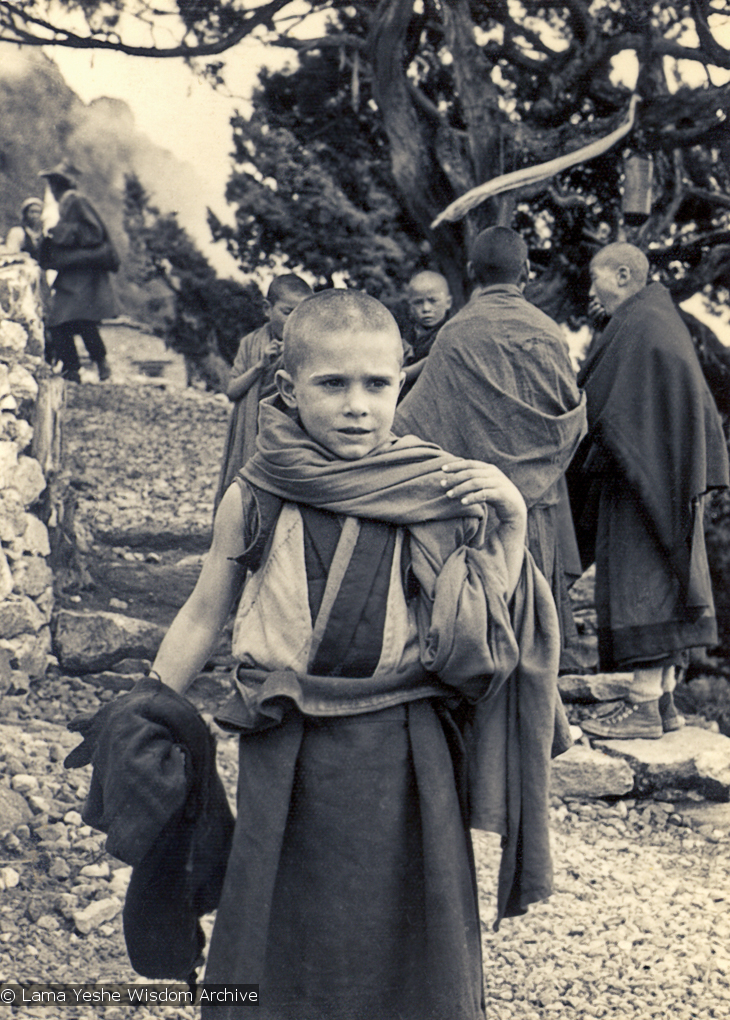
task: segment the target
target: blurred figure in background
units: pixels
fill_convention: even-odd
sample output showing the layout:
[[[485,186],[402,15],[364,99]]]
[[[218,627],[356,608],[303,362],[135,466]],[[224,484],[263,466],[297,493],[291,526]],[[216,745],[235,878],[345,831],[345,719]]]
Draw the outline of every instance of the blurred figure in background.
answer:
[[[275,372],[282,367],[283,329],[289,315],[300,302],[312,293],[310,286],[296,274],[286,274],[273,279],[263,306],[268,322],[242,338],[231,371],[227,394],[233,405],[229,420],[225,447],[214,505],[216,510],[223,495],[243,465],[255,451],[258,426],[258,405],[260,400],[276,391]]]
[[[39,253],[43,236],[42,212],[43,208],[43,201],[36,197],[29,197],[22,202],[21,209],[21,224],[11,228],[6,237],[5,247],[10,252],[26,252],[38,261]]]
[[[51,169],[41,171],[40,176],[46,179],[51,195],[43,215],[45,233],[40,250],[39,260],[43,268],[57,270],[47,321],[49,335],[46,346],[46,358],[50,363],[62,362],[62,376],[69,381],[80,382],[80,364],[74,336],[81,337],[102,381],[110,377],[105,346],[98,329],[98,322],[116,315],[116,306],[109,275],[119,269],[119,259],[103,222],[90,202],[76,191],[77,170],[65,160]]]

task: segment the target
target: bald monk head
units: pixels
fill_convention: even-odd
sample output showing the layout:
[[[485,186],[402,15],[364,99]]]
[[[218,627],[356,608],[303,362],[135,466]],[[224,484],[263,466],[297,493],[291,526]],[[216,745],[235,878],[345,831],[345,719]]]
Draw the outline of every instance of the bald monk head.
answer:
[[[486,229],[479,234],[472,245],[467,270],[470,278],[477,284],[484,286],[499,284],[525,284],[529,275],[528,247],[520,234],[508,227],[496,226]]]
[[[649,272],[649,262],[641,250],[634,245],[624,242],[615,242],[600,250],[593,258],[590,265],[591,283],[590,298],[599,302],[608,316],[612,316],[623,303],[646,286]]]

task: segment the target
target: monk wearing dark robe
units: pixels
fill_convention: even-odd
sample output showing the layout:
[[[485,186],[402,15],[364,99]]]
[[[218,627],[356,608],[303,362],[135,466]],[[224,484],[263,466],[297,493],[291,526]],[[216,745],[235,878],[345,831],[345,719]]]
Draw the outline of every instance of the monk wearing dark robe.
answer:
[[[529,274],[528,248],[518,233],[506,227],[493,227],[482,232],[475,241],[467,271],[476,286],[468,303],[441,328],[417,383],[398,407],[394,427],[397,434],[413,433],[467,458],[473,457],[497,465],[519,489],[528,507],[528,546],[538,566],[549,581],[558,607],[565,644],[575,632],[567,592],[567,584],[582,574],[563,475],[585,430],[585,402],[578,389],[565,340],[557,324],[523,297],[523,289]]]
[[[586,560],[596,557],[596,602],[601,670],[634,672],[629,697],[606,716],[586,720],[580,725],[590,735],[613,738],[656,738],[681,724],[673,704],[675,669],[690,648],[717,644],[717,632],[703,529],[703,506],[708,492],[728,485],[728,459],[720,419],[687,330],[663,285],[647,283],[649,264],[644,254],[632,244],[614,243],[601,250],[591,262],[591,300],[599,302],[611,320],[590,346],[578,378],[587,395],[589,431],[571,468],[571,487],[579,535]]]
[[[524,912],[527,904],[550,894],[551,883],[547,817],[550,752],[564,733],[557,694],[558,626],[550,591],[524,548],[526,508],[515,486],[494,466],[461,461],[412,435],[396,439],[390,431],[403,374],[401,337],[391,313],[374,298],[353,291],[331,290],[305,299],[290,315],[284,333],[284,368],[277,372],[278,395],[262,401],[258,449],[223,497],[215,522],[213,542],[195,589],[168,631],[154,663],[159,679],[181,693],[201,670],[247,574],[234,625],[233,651],[239,662],[232,700],[215,715],[219,723],[241,732],[236,826],[206,967],[206,985],[258,983],[260,1020],[484,1020],[480,933],[470,825],[500,831],[504,845],[497,897],[497,917]],[[238,1003],[202,1001],[202,1017],[230,1018],[248,1015]]]
[[[403,400],[416,381],[439,331],[447,319],[452,306],[452,298],[447,280],[442,274],[428,270],[417,273],[409,282],[406,293],[411,320],[403,335],[405,352],[404,367],[406,377],[398,400]]]

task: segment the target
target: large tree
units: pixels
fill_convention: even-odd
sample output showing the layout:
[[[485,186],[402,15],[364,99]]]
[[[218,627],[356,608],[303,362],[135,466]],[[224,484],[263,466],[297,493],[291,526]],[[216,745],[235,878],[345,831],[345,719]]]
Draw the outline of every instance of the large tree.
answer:
[[[141,0],[84,0],[83,4],[50,0],[0,0],[0,37],[30,45],[46,43],[213,60],[252,33],[306,55],[333,49],[349,79],[352,106],[374,105],[394,184],[395,215],[403,230],[375,229],[370,210],[359,205],[331,172],[320,176],[321,158],[309,138],[294,161],[297,170],[310,159],[303,182],[323,193],[318,214],[324,220],[333,207],[355,246],[365,234],[378,236],[384,263],[410,257],[405,237],[426,243],[459,294],[465,245],[472,233],[489,222],[513,223],[527,233],[540,274],[534,294],[544,308],[563,318],[578,308],[583,286],[581,272],[593,247],[621,227],[617,204],[626,147],[654,159],[654,191],[650,218],[630,235],[648,248],[678,298],[730,283],[729,176],[730,137],[727,124],[730,56],[722,31],[728,27],[725,0],[301,0],[262,0],[257,4],[235,0],[171,0],[166,8]],[[476,185],[590,146],[623,123],[629,108],[630,86],[616,76],[614,61],[621,54],[632,54],[638,64],[637,105],[630,132],[605,154],[553,176],[489,198],[464,218],[431,225],[446,206]],[[288,167],[293,153],[283,142],[279,155],[269,148],[268,161]],[[341,85],[334,94],[323,78],[319,102],[336,108]],[[253,137],[245,140],[252,164],[268,144]],[[380,174],[370,199],[386,196]],[[221,61],[207,64],[212,75],[221,74]],[[331,24],[323,33],[321,13],[329,12]]]
[[[531,297],[561,320],[584,311],[587,261],[599,245],[622,234],[646,248],[678,300],[702,291],[722,294],[730,282],[730,137],[728,121],[730,51],[718,41],[730,20],[713,0],[559,3],[384,0],[342,5],[324,37],[298,43],[299,65],[288,74],[263,75],[252,118],[234,120],[235,168],[228,194],[239,215],[228,242],[245,266],[282,254],[326,278],[337,268],[359,284],[383,287],[371,265],[391,277],[408,272],[428,248],[432,263],[447,275],[457,296],[464,295],[464,250],[472,233],[491,223],[513,224],[527,235],[538,274]],[[624,215],[620,199],[637,160],[653,169],[650,216]],[[465,214],[433,222],[454,200],[484,182],[520,175],[523,184],[492,195]],[[558,157],[563,162],[545,178],[528,171]],[[623,137],[597,156],[601,141],[623,127]],[[635,65],[636,84],[619,74],[619,54],[624,65]]]

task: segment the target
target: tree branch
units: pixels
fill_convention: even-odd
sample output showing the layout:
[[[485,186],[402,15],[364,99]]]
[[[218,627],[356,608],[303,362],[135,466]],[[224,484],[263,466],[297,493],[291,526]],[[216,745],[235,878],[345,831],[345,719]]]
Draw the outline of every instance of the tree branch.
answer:
[[[190,58],[210,56],[222,53],[236,45],[260,26],[270,26],[274,15],[286,6],[291,0],[272,0],[263,6],[242,14],[243,22],[214,41],[191,44],[182,43],[170,47],[148,46],[136,46],[124,43],[115,33],[108,32],[101,35],[83,36],[33,15],[6,0],[0,0],[0,18],[7,20],[4,25],[0,23],[0,40],[30,46],[45,46],[54,45],[69,48],[91,50],[111,50],[133,56],[176,58]],[[43,34],[39,36],[23,26],[31,26]],[[188,26],[185,30],[183,37],[192,29]]]
[[[707,18],[706,9],[703,10],[699,0],[691,0],[692,14],[700,45],[708,54],[711,63],[716,63],[716,66],[727,67],[727,63],[721,61],[730,59],[730,52],[720,45],[710,30]]]

